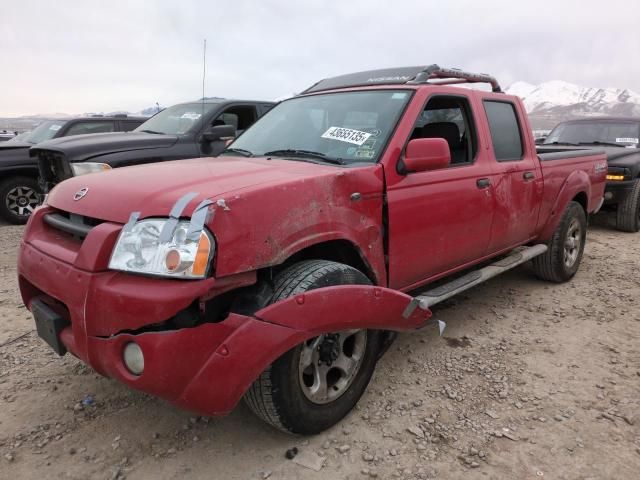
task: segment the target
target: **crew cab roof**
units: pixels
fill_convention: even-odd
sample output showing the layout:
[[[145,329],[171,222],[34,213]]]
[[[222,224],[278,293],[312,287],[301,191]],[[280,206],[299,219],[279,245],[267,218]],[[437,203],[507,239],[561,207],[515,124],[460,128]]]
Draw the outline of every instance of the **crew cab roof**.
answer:
[[[278,103],[273,101],[258,100],[236,99],[229,99],[217,97],[206,97],[203,99],[199,99],[191,101],[183,102],[171,106],[183,105],[198,104],[202,103],[207,104],[215,104],[238,103],[261,104],[273,104]]]

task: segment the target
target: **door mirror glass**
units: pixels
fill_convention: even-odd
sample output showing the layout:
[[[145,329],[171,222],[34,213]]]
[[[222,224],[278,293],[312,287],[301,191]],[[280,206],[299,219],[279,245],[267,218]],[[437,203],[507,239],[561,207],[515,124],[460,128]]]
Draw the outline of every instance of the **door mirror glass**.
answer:
[[[419,172],[447,168],[451,162],[451,155],[449,145],[445,139],[441,138],[420,138],[409,141],[406,148],[404,160],[403,160],[406,171],[411,172]]]
[[[231,138],[235,137],[236,131],[235,126],[231,125],[216,125],[209,128],[203,132],[202,137],[202,141],[208,143],[224,139]]]

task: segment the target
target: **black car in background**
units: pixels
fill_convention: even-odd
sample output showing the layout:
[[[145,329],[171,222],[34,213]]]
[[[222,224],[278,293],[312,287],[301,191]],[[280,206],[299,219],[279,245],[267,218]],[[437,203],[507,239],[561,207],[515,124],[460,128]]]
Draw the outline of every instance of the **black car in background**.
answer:
[[[29,154],[38,158],[41,184],[45,192],[61,181],[73,176],[104,171],[113,168],[157,162],[218,155],[226,146],[228,140],[241,133],[275,105],[271,102],[250,101],[209,98],[166,108],[129,133],[105,135],[101,134],[51,140],[32,148]]]
[[[588,148],[594,147],[606,152],[608,160],[608,173],[604,208],[617,211],[617,228],[622,231],[631,232],[636,232],[640,230],[640,118],[614,117],[601,117],[567,121],[558,124],[545,139],[543,145],[579,145]]]
[[[35,145],[47,140],[75,135],[111,132],[126,132],[134,129],[145,121],[147,117],[132,117],[124,115],[82,117],[44,120],[32,131],[26,135],[0,143],[0,217],[12,223],[18,224],[25,223],[31,213],[39,203],[40,191],[38,183],[38,165],[36,159],[30,157],[29,149]]]

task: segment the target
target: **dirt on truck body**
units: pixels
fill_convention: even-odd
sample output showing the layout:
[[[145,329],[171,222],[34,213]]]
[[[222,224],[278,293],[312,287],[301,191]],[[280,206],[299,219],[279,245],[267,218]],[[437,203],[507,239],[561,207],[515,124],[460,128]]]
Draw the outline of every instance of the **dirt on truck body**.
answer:
[[[412,331],[430,323],[430,306],[529,260],[538,276],[557,283],[573,278],[580,264],[586,236],[587,216],[602,206],[607,165],[603,153],[583,150],[537,153],[523,105],[517,97],[504,95],[494,78],[431,66],[364,72],[323,80],[299,96],[277,105],[218,156],[117,170],[94,176],[73,178],[57,185],[27,225],[19,259],[19,283],[24,302],[33,313],[39,333],[60,355],[69,351],[101,373],[202,415],[228,414],[242,397],[260,418],[285,431],[308,434],[326,429],[347,415],[364,392],[380,355],[398,331]],[[446,83],[489,82],[494,92],[467,90]],[[417,295],[409,294],[436,280],[443,284]]]

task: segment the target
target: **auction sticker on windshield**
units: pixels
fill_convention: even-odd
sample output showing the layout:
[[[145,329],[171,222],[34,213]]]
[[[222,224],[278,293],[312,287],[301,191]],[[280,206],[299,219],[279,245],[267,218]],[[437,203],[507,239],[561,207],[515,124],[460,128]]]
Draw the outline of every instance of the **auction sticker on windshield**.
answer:
[[[616,143],[633,143],[637,144],[639,143],[639,139],[637,138],[627,137],[629,138],[616,138]]]
[[[360,146],[365,143],[372,134],[366,132],[340,127],[331,127],[320,136],[324,138],[355,144]]]

